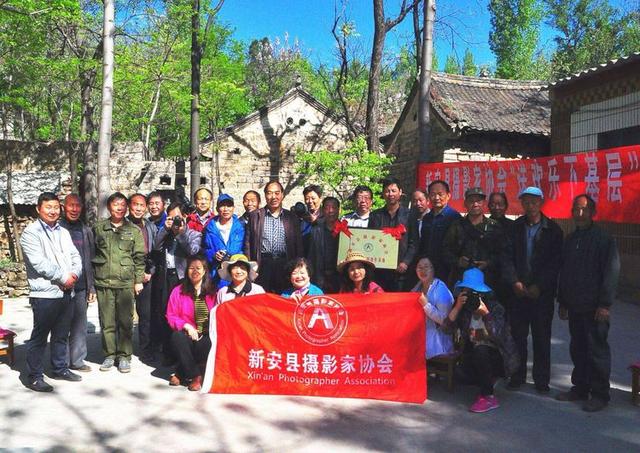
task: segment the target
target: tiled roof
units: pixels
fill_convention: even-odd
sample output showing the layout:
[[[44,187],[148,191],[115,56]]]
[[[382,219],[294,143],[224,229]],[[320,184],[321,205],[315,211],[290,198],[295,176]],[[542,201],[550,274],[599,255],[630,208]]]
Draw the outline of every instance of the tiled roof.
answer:
[[[440,73],[432,73],[431,96],[431,105],[445,123],[453,129],[462,132],[469,130],[497,132],[507,132],[548,136],[550,132],[550,103],[545,81],[520,81],[462,76]]]
[[[563,86],[575,80],[585,78],[597,74],[632,63],[633,62],[640,61],[640,52],[635,52],[635,53],[615,59],[610,60],[597,66],[586,69],[558,80],[550,84],[551,87]]]

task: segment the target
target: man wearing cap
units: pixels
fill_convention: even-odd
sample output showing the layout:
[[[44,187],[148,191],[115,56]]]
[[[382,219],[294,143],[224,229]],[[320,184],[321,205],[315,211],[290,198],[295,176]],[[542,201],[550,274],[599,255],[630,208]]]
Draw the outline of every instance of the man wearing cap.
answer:
[[[210,189],[206,187],[199,187],[194,194],[194,202],[196,210],[188,215],[187,222],[189,229],[202,233],[207,225],[214,215],[211,206],[213,195]]]
[[[302,238],[299,219],[292,213],[281,206],[284,196],[284,188],[278,180],[271,180],[264,188],[266,207],[253,211],[249,216],[249,221],[245,228],[244,247],[245,254],[252,260],[257,261],[260,267],[260,272],[257,281],[268,292],[279,294],[286,288],[287,284],[283,270],[286,262],[294,258],[303,256]]]
[[[228,260],[231,255],[242,253],[244,242],[245,227],[243,222],[234,214],[234,200],[229,194],[222,194],[218,197],[216,208],[218,215],[209,222],[203,233],[203,246],[204,254],[209,264],[211,277],[214,282],[218,283],[218,287],[226,286],[229,281],[220,279],[217,271],[223,261]]]
[[[620,260],[615,240],[605,231],[593,223],[593,217],[596,212],[596,202],[589,196],[583,193],[573,200],[572,215],[576,228],[566,239],[563,249],[563,258],[558,287],[559,317],[563,320],[568,320],[571,339],[570,344],[570,353],[574,367],[571,378],[573,386],[570,390],[556,395],[556,399],[562,401],[586,401],[582,409],[588,412],[596,412],[606,407],[610,398],[610,382],[611,356],[609,345],[607,340],[609,328],[609,311],[614,299],[620,270]]]
[[[464,203],[467,210],[467,215],[454,221],[445,235],[442,252],[443,259],[452,272],[448,283],[452,284],[460,279],[464,271],[474,267],[479,269],[483,272],[488,283],[493,287],[499,279],[499,272],[500,263],[505,259],[506,249],[505,251],[506,240],[504,231],[498,222],[484,215],[484,204],[487,197],[480,187],[466,189]]]
[[[515,221],[511,233],[509,259],[505,268],[505,277],[512,287],[516,298],[511,302],[509,314],[512,332],[521,358],[521,363],[517,372],[512,375],[507,388],[515,391],[526,382],[527,366],[527,339],[531,328],[534,355],[533,362],[533,378],[536,389],[539,393],[548,393],[550,377],[550,348],[551,330],[558,275],[560,269],[563,233],[559,226],[543,214],[541,210],[544,200],[543,192],[537,187],[527,187],[520,193],[519,198],[525,214]]]

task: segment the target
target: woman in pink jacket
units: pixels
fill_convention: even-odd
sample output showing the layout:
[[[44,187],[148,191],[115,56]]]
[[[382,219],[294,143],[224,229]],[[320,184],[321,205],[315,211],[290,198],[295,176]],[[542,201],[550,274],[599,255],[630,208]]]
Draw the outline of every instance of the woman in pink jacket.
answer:
[[[207,261],[204,257],[194,256],[187,259],[187,276],[180,285],[176,286],[171,293],[168,302],[166,316],[169,324],[173,331],[171,339],[171,343],[179,363],[177,372],[170,377],[169,385],[177,386],[184,382],[188,384],[189,391],[200,391],[202,384],[202,374],[199,364],[205,361],[211,348],[211,342],[209,338],[209,314],[211,309],[215,304],[215,290],[208,277]]]

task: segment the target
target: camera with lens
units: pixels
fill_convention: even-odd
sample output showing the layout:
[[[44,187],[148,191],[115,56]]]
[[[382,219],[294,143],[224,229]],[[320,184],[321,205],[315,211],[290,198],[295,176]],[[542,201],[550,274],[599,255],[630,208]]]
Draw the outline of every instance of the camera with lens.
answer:
[[[173,221],[173,226],[177,228],[181,228],[184,222],[184,221],[182,217],[183,216],[177,215],[172,219]]]
[[[463,307],[467,310],[474,312],[480,307],[481,297],[480,293],[475,291],[467,290],[466,294],[467,298],[465,303]]]
[[[302,219],[309,215],[309,212],[307,207],[305,203],[301,202],[297,202],[294,206],[292,206],[291,210],[298,218]]]

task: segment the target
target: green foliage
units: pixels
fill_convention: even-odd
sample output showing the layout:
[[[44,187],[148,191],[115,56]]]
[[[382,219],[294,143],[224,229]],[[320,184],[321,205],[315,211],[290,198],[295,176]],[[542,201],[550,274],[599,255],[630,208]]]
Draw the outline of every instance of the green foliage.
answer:
[[[543,15],[543,10],[538,0],[490,0],[488,7],[491,15],[491,29],[489,37],[489,42],[491,49],[496,56],[496,76],[500,78],[515,79],[532,79],[540,77],[536,72],[536,65],[532,65],[538,44],[540,25]]]
[[[365,137],[358,137],[339,152],[325,150],[313,151],[307,151],[299,150],[296,154],[296,171],[304,178],[302,184],[310,180],[316,181],[320,184],[331,189],[339,198],[345,209],[351,208],[350,196],[357,185],[364,184],[372,188],[374,195],[374,207],[381,207],[384,203],[380,195],[382,190],[381,180],[389,174],[389,169],[394,157],[368,150]]]
[[[476,76],[478,73],[478,68],[474,61],[474,57],[471,51],[467,48],[464,56],[463,63],[462,74],[466,76]]]
[[[636,11],[623,15],[605,0],[545,0],[548,11],[548,24],[557,30],[558,34],[555,40],[557,48],[552,57],[552,69],[554,77],[559,78],[605,62],[611,59],[640,50],[640,12]]]
[[[448,55],[444,68],[444,72],[450,74],[460,74],[461,70],[460,65],[459,65],[457,60],[454,55]]]

